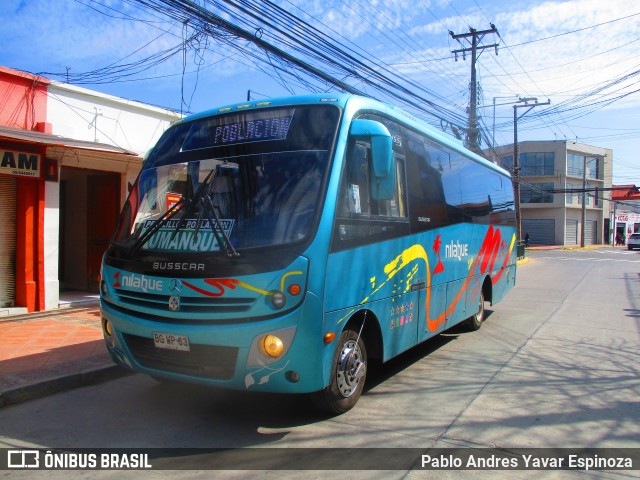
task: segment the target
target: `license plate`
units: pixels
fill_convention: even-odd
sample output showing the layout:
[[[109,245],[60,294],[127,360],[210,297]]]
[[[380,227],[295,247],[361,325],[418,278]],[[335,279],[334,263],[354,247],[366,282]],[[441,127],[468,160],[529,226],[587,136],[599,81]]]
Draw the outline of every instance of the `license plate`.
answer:
[[[190,351],[190,347],[189,340],[187,336],[162,333],[158,333],[154,332],[153,334],[154,344],[156,348],[160,348],[173,350]]]

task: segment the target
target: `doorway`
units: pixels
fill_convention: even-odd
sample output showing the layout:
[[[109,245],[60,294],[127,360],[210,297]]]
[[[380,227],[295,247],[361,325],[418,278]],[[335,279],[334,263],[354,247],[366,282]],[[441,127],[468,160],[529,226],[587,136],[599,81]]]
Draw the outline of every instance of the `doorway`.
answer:
[[[67,167],[61,169],[60,186],[60,231],[59,270],[60,290],[72,290],[98,292],[100,267],[102,255],[107,248],[112,234],[115,228],[120,204],[120,174]]]
[[[624,245],[626,242],[626,223],[617,223],[616,226],[616,236],[614,242],[616,245],[620,244]]]

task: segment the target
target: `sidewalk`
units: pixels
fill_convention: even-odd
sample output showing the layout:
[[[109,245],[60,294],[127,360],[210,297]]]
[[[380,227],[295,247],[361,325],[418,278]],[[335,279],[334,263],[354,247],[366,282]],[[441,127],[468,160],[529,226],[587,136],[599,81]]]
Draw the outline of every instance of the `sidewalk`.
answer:
[[[99,308],[96,303],[81,307],[63,308],[46,312],[0,317],[0,407],[30,400],[61,391],[118,377],[127,374],[127,371],[114,365],[104,345]]]

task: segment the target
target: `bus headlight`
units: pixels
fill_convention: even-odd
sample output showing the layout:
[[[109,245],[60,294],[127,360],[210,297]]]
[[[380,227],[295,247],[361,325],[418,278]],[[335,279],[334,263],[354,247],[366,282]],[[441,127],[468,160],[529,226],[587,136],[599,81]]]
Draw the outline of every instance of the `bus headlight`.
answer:
[[[264,368],[266,364],[272,364],[282,360],[288,352],[292,345],[296,331],[296,327],[292,326],[285,328],[258,333],[253,339],[247,357],[246,363],[247,367],[259,367]]]
[[[278,337],[274,335],[269,334],[264,337],[262,341],[262,348],[265,354],[273,358],[277,358],[281,356],[284,352],[284,344],[282,340]]]

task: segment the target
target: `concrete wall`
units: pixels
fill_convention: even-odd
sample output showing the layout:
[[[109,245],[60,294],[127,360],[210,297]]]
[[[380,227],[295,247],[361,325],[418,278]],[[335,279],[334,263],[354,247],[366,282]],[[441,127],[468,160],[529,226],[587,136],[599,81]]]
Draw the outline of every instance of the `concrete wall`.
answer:
[[[148,105],[53,81],[48,90],[47,121],[52,124],[53,134],[81,140],[111,144],[134,152],[142,156],[153,146],[163,132],[174,122],[182,118],[178,113]]]
[[[34,75],[0,66],[0,125],[30,130],[35,129],[38,122],[45,122],[47,102],[47,90],[48,80]]]

